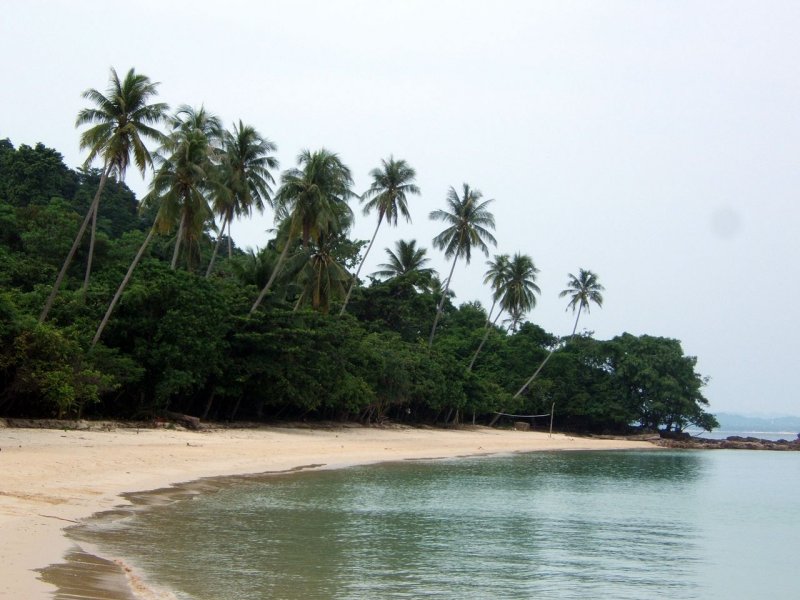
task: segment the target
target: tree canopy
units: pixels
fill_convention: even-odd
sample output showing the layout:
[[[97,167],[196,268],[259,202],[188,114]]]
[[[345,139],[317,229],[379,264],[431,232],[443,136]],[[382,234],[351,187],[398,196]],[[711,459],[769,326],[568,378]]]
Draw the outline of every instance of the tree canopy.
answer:
[[[447,227],[431,242],[453,262],[444,281],[428,264],[425,248],[415,240],[397,241],[374,278],[357,279],[367,241],[350,238],[354,176],[340,155],[326,149],[302,151],[273,194],[274,144],[240,120],[228,134],[210,111],[182,107],[169,119],[170,131],[161,138],[150,193],[140,202],[122,181],[109,181],[98,205],[98,185],[110,168],[122,172],[129,164],[105,143],[86,147],[107,161],[105,171],[68,168],[57,150],[0,140],[0,415],[31,416],[150,418],[171,410],[218,420],[336,419],[450,424],[468,418],[477,423],[491,423],[497,412],[544,413],[555,405],[555,427],[574,431],[623,432],[635,429],[679,431],[691,426],[709,428],[717,425],[702,391],[707,379],[696,371],[696,358],[684,354],[679,340],[627,333],[601,341],[584,332],[561,338],[528,320],[540,294],[535,261],[525,253],[499,254],[489,263],[485,281],[494,302],[488,311],[478,302],[453,303],[452,286],[456,262],[497,243],[489,201],[470,185],[448,191],[446,208],[429,214]],[[380,221],[412,216],[406,197],[418,194],[411,166],[392,157],[371,173],[374,182],[363,198]],[[276,227],[262,248],[242,252],[230,235],[230,222],[273,204]],[[577,314],[604,301],[597,274],[581,268],[562,293]],[[97,218],[94,274],[88,282],[80,265],[91,253],[91,242],[76,234],[92,214]],[[45,322],[38,317],[71,244],[77,260],[67,265]],[[227,225],[229,253],[215,253]],[[136,166],[150,161],[131,144]],[[92,89],[90,97],[104,108],[107,97]],[[498,323],[502,313],[510,316],[512,328]],[[96,115],[88,112],[80,118],[89,123]],[[538,364],[538,379],[528,378]],[[437,345],[431,344],[439,322]],[[218,231],[213,212],[222,220]]]

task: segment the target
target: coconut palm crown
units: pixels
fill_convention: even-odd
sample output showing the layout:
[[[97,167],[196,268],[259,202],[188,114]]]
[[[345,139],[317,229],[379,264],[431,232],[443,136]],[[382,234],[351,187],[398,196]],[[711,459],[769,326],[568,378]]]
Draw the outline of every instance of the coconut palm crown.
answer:
[[[587,313],[590,312],[590,303],[593,302],[602,308],[604,287],[599,283],[597,275],[590,270],[580,269],[577,277],[569,272],[568,278],[567,288],[561,291],[558,297],[571,297],[566,310],[572,308],[573,312],[577,311],[577,316],[572,334],[574,336],[577,329],[578,321],[581,311],[585,309]]]
[[[87,290],[93,261],[98,207],[102,192],[108,177],[114,174],[119,180],[123,179],[132,157],[135,164],[143,175],[147,167],[152,165],[152,157],[145,144],[145,140],[163,141],[164,135],[155,127],[164,120],[168,106],[164,103],[147,104],[151,97],[155,95],[158,84],[131,68],[121,82],[115,69],[111,68],[108,90],[105,94],[93,88],[86,90],[82,95],[96,106],[80,110],[76,120],[76,127],[91,125],[80,135],[80,148],[89,150],[84,166],[88,167],[97,157],[103,160],[103,169],[97,191],[80,227],[72,246],[63,264],[39,317],[39,323],[46,319],[67,271],[82,240],[90,220],[92,224],[89,250],[82,292]]]
[[[108,91],[104,93],[92,88],[83,92],[82,97],[92,102],[96,106],[80,110],[76,120],[76,127],[92,125],[80,135],[80,149],[89,151],[84,164],[88,167],[97,157],[102,160],[108,170],[122,180],[132,159],[137,168],[143,175],[147,167],[152,166],[152,156],[145,144],[146,140],[164,142],[164,134],[155,127],[165,120],[168,107],[166,103],[148,103],[151,97],[156,96],[158,84],[142,74],[137,74],[133,68],[129,70],[124,79],[120,81],[117,72],[111,67]]]
[[[407,196],[411,194],[420,195],[420,189],[414,182],[416,175],[415,170],[407,164],[406,160],[396,160],[391,155],[388,161],[383,158],[381,168],[376,168],[371,171],[372,183],[369,189],[361,196],[361,200],[366,202],[363,208],[363,213],[367,215],[374,210],[378,212],[378,221],[373,235],[350,285],[340,311],[340,315],[344,314],[348,302],[353,289],[358,281],[358,277],[377,236],[379,230],[384,219],[391,225],[396,225],[399,214],[404,216],[407,222],[411,221],[407,203]]]
[[[273,156],[278,147],[266,138],[262,137],[254,127],[243,124],[241,120],[234,127],[232,132],[224,132],[220,164],[218,168],[221,185],[213,199],[214,210],[221,220],[220,232],[205,276],[210,276],[226,225],[228,230],[228,257],[232,259],[231,232],[231,224],[234,219],[251,216],[254,210],[262,214],[267,204],[274,208],[273,191],[271,187],[275,182],[271,171],[278,168],[278,160]]]
[[[463,256],[468,265],[471,258],[471,251],[474,246],[488,256],[489,252],[487,242],[496,246],[496,240],[489,230],[495,227],[494,217],[486,208],[493,200],[481,201],[482,194],[464,182],[461,197],[453,186],[449,189],[447,197],[447,210],[438,209],[430,213],[430,219],[446,222],[449,226],[432,240],[434,245],[445,253],[446,258],[454,257],[451,270],[446,282],[444,292],[439,303],[429,339],[429,348],[433,343],[436,329],[452,278],[456,263],[459,257]]]
[[[261,291],[250,310],[250,315],[257,309],[280,272],[289,250],[299,239],[305,249],[313,240],[318,246],[321,237],[347,231],[352,223],[352,212],[347,203],[355,195],[351,189],[353,182],[351,171],[336,154],[324,148],[314,152],[303,150],[297,158],[298,167],[283,172],[281,185],[276,194],[276,218],[280,222],[279,237],[282,241],[283,249],[269,280]]]
[[[417,248],[415,240],[406,241],[400,240],[395,243],[395,250],[385,249],[389,262],[378,265],[381,269],[373,273],[374,276],[389,279],[411,273],[417,273],[424,277],[429,277],[433,275],[434,269],[424,266],[431,261],[426,256],[427,250],[424,248]]]

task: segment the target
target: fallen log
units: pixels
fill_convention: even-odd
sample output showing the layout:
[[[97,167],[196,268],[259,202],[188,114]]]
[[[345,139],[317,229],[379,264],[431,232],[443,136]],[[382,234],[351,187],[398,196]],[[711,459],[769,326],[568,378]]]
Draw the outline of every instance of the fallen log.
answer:
[[[165,411],[164,416],[170,420],[182,425],[188,429],[197,431],[202,429],[203,427],[198,417],[173,412]]]

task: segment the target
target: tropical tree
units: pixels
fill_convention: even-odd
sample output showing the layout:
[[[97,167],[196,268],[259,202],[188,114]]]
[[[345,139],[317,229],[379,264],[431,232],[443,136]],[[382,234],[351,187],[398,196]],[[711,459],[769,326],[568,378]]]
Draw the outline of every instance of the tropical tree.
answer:
[[[215,160],[221,149],[222,140],[224,132],[221,119],[216,115],[210,112],[202,105],[198,108],[185,104],[178,107],[174,115],[168,118],[172,131],[176,132],[180,131],[186,133],[194,131],[201,131],[208,141],[209,147],[209,153]],[[164,148],[174,148],[176,139],[179,143],[182,138],[173,136],[164,140]]]
[[[602,308],[603,299],[602,292],[604,288],[599,282],[596,274],[589,270],[580,269],[577,277],[570,273],[566,289],[562,290],[559,295],[560,298],[571,297],[566,310],[572,309],[577,315],[570,339],[574,338],[582,309],[590,313],[590,303],[593,302]],[[514,397],[520,396],[532,382],[549,360],[557,348],[553,347],[534,373],[517,392]]]
[[[282,182],[275,199],[278,219],[283,222],[283,249],[273,272],[251,308],[250,315],[256,310],[268,292],[282,268],[289,250],[298,240],[307,248],[310,241],[319,242],[321,236],[344,231],[349,227],[352,219],[352,212],[347,204],[348,200],[355,195],[350,188],[353,184],[352,174],[337,155],[323,148],[314,152],[303,150],[297,158],[298,167],[287,170],[282,175]]]
[[[411,273],[416,273],[426,279],[431,277],[435,273],[434,269],[424,266],[431,261],[426,257],[427,251],[425,248],[417,248],[415,240],[406,241],[400,240],[395,243],[395,251],[388,248],[384,249],[388,257],[388,262],[377,265],[382,268],[372,274],[375,276],[388,279]]]
[[[342,298],[345,294],[345,287],[349,277],[347,270],[336,260],[333,251],[333,236],[322,234],[318,241],[298,275],[298,280],[301,290],[295,305],[295,312],[305,301],[310,301],[313,310],[327,314],[332,300]]]
[[[143,207],[158,206],[157,227],[163,233],[172,230],[177,222],[178,228],[171,264],[172,270],[176,268],[182,244],[186,243],[191,252],[191,243],[198,243],[205,229],[206,224],[214,219],[207,197],[219,185],[214,177],[214,150],[212,132],[218,129],[214,123],[218,119],[211,114],[201,121],[187,120],[173,131],[157,159],[159,166],[152,182],[151,191],[143,200]]]
[[[407,195],[411,194],[420,195],[420,189],[414,183],[416,172],[405,160],[396,160],[392,156],[387,160],[382,160],[382,168],[373,169],[370,173],[372,183],[369,189],[362,195],[361,200],[366,202],[362,211],[366,216],[375,209],[378,214],[378,221],[373,235],[350,285],[339,314],[343,315],[353,289],[358,281],[358,277],[374,242],[384,218],[391,225],[396,225],[398,214],[403,215],[408,223],[411,219],[407,204]]]
[[[509,264],[508,280],[505,287],[503,299],[501,306],[512,316],[512,329],[516,329],[523,316],[536,307],[536,294],[540,294],[541,290],[535,282],[539,271],[530,257],[516,253]]]
[[[488,312],[485,325],[486,329],[496,320],[502,312],[502,308],[493,321],[491,317],[498,302],[503,296],[504,292],[509,276],[509,268],[510,258],[508,254],[502,255],[495,255],[494,260],[487,261],[486,264],[489,268],[485,273],[483,283],[490,286],[492,293],[492,304]]]
[[[489,269],[485,275],[484,283],[490,283],[494,291],[492,308],[487,316],[484,336],[467,369],[471,370],[494,325],[505,310],[511,315],[516,323],[528,312],[536,306],[536,294],[542,293],[535,281],[539,270],[528,255],[517,253],[509,260],[508,255],[496,256],[494,262],[488,260]],[[488,320],[498,300],[500,309],[491,322]]]
[[[576,318],[571,337],[574,337],[582,310],[585,309],[588,314],[590,311],[590,303],[594,302],[598,307],[602,307],[603,301],[602,293],[605,288],[599,284],[597,275],[590,270],[580,269],[577,277],[570,272],[567,287],[559,295],[560,298],[571,297],[566,310],[570,308],[576,313]]]
[[[453,186],[448,190],[446,210],[438,209],[430,213],[430,219],[442,221],[450,225],[432,240],[434,245],[445,253],[446,258],[453,258],[451,269],[445,284],[444,292],[438,305],[429,340],[429,347],[432,347],[436,329],[444,304],[458,258],[462,256],[469,265],[472,247],[476,247],[488,256],[489,250],[486,242],[496,245],[496,240],[489,230],[495,227],[494,217],[486,208],[493,200],[481,201],[482,195],[480,191],[472,189],[464,182],[461,197]]]
[[[82,96],[96,106],[80,110],[76,120],[76,127],[91,125],[80,137],[80,147],[89,151],[84,166],[88,167],[97,157],[103,161],[102,173],[98,188],[60,271],[39,318],[39,322],[43,322],[49,313],[67,270],[82,240],[90,219],[92,223],[89,252],[83,287],[84,292],[88,286],[93,257],[98,207],[103,189],[109,176],[113,175],[122,180],[132,159],[137,168],[143,175],[147,167],[152,165],[152,157],[145,144],[146,140],[163,141],[164,135],[155,127],[164,120],[168,106],[164,103],[148,103],[156,94],[158,83],[152,82],[149,78],[130,69],[121,82],[113,67],[110,72],[109,86],[105,94],[93,88],[85,91]]]
[[[226,132],[223,136],[223,150],[219,167],[221,185],[214,197],[214,210],[221,220],[220,231],[206,273],[206,278],[211,274],[221,240],[227,225],[228,233],[228,257],[232,258],[231,235],[231,224],[234,218],[249,217],[254,209],[260,213],[264,211],[265,205],[273,206],[272,190],[271,185],[275,183],[271,171],[278,168],[278,161],[273,155],[277,149],[276,145],[260,135],[254,127],[243,124],[241,120],[234,127],[232,132]]]
[[[92,346],[96,345],[135,269],[155,233],[169,233],[178,222],[178,231],[170,267],[173,271],[176,267],[182,240],[189,243],[198,241],[206,225],[213,217],[206,195],[214,186],[214,180],[210,177],[213,167],[211,160],[213,132],[217,129],[218,119],[202,110],[196,111],[182,108],[176,116],[173,131],[155,159],[159,164],[151,185],[151,190],[142,200],[142,210],[157,209],[157,215],[153,226],[143,242],[113,298],[93,338]]]

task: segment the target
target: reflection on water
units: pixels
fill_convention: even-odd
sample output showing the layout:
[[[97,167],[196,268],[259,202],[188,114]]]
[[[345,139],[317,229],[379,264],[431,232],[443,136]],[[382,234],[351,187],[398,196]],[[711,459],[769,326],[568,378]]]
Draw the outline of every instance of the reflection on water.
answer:
[[[417,598],[424,595],[448,598],[704,598],[725,587],[726,563],[713,554],[737,531],[718,518],[715,506],[738,489],[728,508],[750,505],[740,488],[748,476],[736,465],[744,455],[774,453],[652,452],[547,453],[429,463],[412,463],[280,476],[245,483],[127,517],[123,528],[95,527],[81,533],[120,555],[130,556],[135,564],[185,598]],[[746,470],[768,474],[759,457]],[[800,461],[779,461],[779,469],[796,469]],[[792,522],[796,536],[800,518]]]

